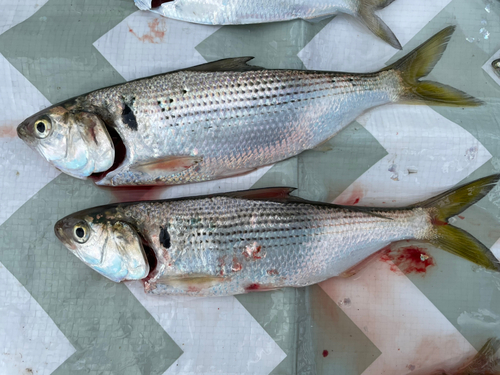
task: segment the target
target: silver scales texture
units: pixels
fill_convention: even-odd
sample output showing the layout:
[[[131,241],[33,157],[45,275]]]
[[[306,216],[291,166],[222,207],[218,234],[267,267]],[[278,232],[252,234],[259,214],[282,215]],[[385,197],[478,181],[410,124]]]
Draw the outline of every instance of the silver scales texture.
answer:
[[[359,6],[359,0],[341,0],[313,1],[304,2],[303,0],[272,1],[266,0],[178,0],[163,4],[160,13],[167,17],[195,23],[219,25],[246,24],[283,21],[294,19],[311,19],[334,15],[340,13],[355,14]]]
[[[127,158],[118,169],[109,173],[98,184],[108,185],[151,184],[174,184],[209,180],[243,173],[296,155],[329,139],[366,110],[375,106],[397,101],[402,90],[399,77],[395,71],[384,71],[372,74],[347,75],[342,73],[284,70],[258,70],[242,72],[215,72],[181,71],[140,80],[96,91],[82,98],[84,105],[106,109],[127,148]],[[162,160],[169,157],[191,157],[198,162],[188,169],[171,173],[164,170],[144,171],[134,167],[155,160]],[[132,130],[120,120],[125,103],[129,105],[136,117],[138,130]]]
[[[288,286],[298,287],[312,284],[340,274],[392,242],[407,239],[430,239],[434,234],[427,209],[379,211],[385,218],[343,208],[328,207],[302,203],[285,203],[239,199],[227,197],[202,198],[165,202],[147,202],[120,206],[121,214],[136,224],[155,252],[159,263],[150,280],[145,285],[147,293],[158,294],[227,295],[242,293],[249,290],[258,290]],[[186,276],[219,278],[215,284],[204,290],[169,283],[169,279]],[[161,228],[168,230],[171,246],[167,249],[161,245],[159,238]]]

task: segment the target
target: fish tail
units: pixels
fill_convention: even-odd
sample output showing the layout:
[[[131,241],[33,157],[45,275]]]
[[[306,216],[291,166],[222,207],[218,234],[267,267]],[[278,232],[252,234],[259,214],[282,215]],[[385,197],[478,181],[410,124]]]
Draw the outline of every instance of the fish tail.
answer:
[[[426,201],[420,203],[414,206],[428,209],[433,227],[432,235],[427,240],[435,246],[441,249],[468,260],[487,269],[500,271],[500,264],[490,250],[471,235],[463,230],[449,224],[448,219],[460,213],[487,195],[500,179],[500,174],[482,178],[443,193]]]
[[[367,28],[377,36],[392,46],[397,49],[402,49],[401,45],[397,38],[387,25],[374,13],[377,10],[384,8],[393,2],[395,0],[360,0],[356,16],[367,26]]]
[[[500,360],[496,355],[497,352],[500,348],[500,340],[497,338],[491,338],[487,340],[487,341],[475,356],[461,367],[459,369],[456,373],[465,374],[500,374],[498,367]]]
[[[402,81],[403,91],[399,101],[414,104],[443,105],[447,106],[468,107],[472,107],[482,105],[482,101],[450,86],[432,81],[420,81],[420,78],[427,76],[432,70],[442,56],[455,29],[455,26],[449,26],[438,33],[425,42],[408,54],[384,70],[393,70],[397,72]]]

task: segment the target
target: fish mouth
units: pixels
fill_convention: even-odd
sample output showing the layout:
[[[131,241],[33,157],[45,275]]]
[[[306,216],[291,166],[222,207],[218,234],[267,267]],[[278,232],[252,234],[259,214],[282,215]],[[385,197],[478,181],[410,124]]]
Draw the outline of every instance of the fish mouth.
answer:
[[[114,161],[111,167],[107,170],[103,172],[94,173],[89,176],[90,180],[91,179],[96,183],[102,180],[110,173],[114,171],[119,168],[126,158],[127,150],[122,138],[117,131],[113,128],[105,124],[105,127],[109,135],[115,150],[115,156]]]

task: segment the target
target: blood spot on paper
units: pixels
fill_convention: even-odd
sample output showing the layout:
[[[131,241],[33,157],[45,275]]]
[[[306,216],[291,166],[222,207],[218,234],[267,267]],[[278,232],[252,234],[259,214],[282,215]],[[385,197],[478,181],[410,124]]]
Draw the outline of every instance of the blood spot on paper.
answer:
[[[164,41],[165,34],[167,30],[166,23],[164,19],[156,18],[148,23],[149,32],[139,37],[134,30],[129,27],[129,32],[131,32],[136,38],[142,42],[147,43],[158,44]]]
[[[352,191],[350,191],[348,195],[344,196],[342,195],[335,199],[334,203],[336,204],[350,206],[358,204],[364,196],[364,191],[362,187],[358,184],[353,186]]]
[[[415,246],[411,246],[407,247],[404,247],[394,250],[389,249],[383,252],[382,256],[380,258],[381,261],[394,263],[391,267],[391,271],[396,272],[400,271],[406,274],[412,274],[410,273],[425,275],[428,267],[431,267],[435,265],[434,260],[426,250],[426,249]]]
[[[328,355],[329,353],[329,351],[328,350],[323,350],[322,354],[325,359]]]
[[[466,219],[465,218],[464,216],[458,215],[458,217],[462,220]]]
[[[3,138],[12,138],[17,137],[17,133],[16,126],[12,125],[14,126],[0,126],[0,137]]]

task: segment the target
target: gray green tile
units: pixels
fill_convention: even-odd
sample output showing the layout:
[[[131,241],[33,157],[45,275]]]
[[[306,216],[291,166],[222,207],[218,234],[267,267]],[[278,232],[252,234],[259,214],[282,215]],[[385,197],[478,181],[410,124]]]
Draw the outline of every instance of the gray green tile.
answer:
[[[182,354],[181,350],[124,285],[109,281],[85,265],[65,248],[55,236],[53,230],[54,223],[65,215],[92,206],[109,203],[112,198],[109,192],[98,188],[90,181],[85,182],[61,174],[40,191],[4,223],[0,228],[0,261],[26,289],[47,313],[77,351],[57,369],[53,374],[111,374],[118,375],[161,374]]]

